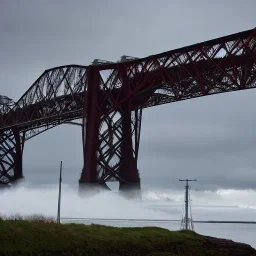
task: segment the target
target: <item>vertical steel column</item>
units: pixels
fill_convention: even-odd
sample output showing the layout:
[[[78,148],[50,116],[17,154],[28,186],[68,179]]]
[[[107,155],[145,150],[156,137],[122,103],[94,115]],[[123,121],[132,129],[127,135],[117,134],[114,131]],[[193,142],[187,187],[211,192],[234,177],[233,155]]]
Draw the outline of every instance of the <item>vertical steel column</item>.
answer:
[[[139,174],[137,166],[137,158],[133,148],[134,147],[132,138],[133,134],[132,129],[133,124],[132,123],[132,97],[124,102],[121,106],[123,139],[121,146],[121,155],[122,153],[121,161],[123,162],[119,169],[120,183],[119,190],[136,190],[140,189],[140,181]],[[120,74],[122,78],[123,82],[124,94],[124,98],[130,94],[130,87],[128,78],[126,70],[124,64],[120,68]],[[138,122],[137,123],[135,119],[135,126]],[[135,118],[138,116],[135,114]],[[134,128],[137,129],[137,127]],[[137,147],[138,149],[138,144]]]
[[[20,136],[20,132],[16,129],[13,129],[13,133],[15,140],[16,144],[15,147],[15,151],[16,153],[14,159],[14,180],[17,180],[23,178],[23,156],[24,140],[24,136]]]
[[[97,183],[97,168],[96,153],[98,149],[99,145],[99,138],[98,133],[99,135],[100,114],[97,110],[97,106],[99,90],[99,73],[96,66],[89,66],[87,74],[87,81],[85,93],[85,101],[83,121],[83,130],[84,152],[84,165],[79,183]]]

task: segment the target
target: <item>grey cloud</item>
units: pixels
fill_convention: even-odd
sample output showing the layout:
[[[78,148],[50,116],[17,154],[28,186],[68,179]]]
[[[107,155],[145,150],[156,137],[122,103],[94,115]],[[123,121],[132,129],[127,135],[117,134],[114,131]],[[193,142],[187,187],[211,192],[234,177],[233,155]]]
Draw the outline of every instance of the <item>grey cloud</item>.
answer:
[[[158,2],[154,1],[95,0],[91,1],[46,0],[42,1],[26,0],[22,1],[8,0],[0,0],[0,95],[6,95],[17,100],[39,76],[44,70],[58,65],[73,64],[87,65],[96,58],[115,61],[123,55],[142,57],[248,29],[255,27],[255,17],[256,1],[247,0],[246,3],[229,0],[220,2],[194,1],[187,0],[179,1],[162,0]],[[256,90],[251,90],[206,97],[157,107],[143,111],[143,119],[139,166],[143,184],[153,186],[179,186],[178,178],[194,177],[201,181],[196,186],[201,189],[209,188],[214,189],[221,187],[230,188],[253,188],[256,176],[254,159],[256,122],[254,117]],[[52,183],[57,176],[59,160],[64,160],[66,168],[64,178],[67,182],[74,183],[78,181],[82,166],[81,132],[77,128],[64,126],[56,128],[28,141],[25,146],[24,159],[24,173],[27,180],[36,183]]]
[[[256,167],[255,158],[255,131],[256,121],[254,117],[255,112],[254,107],[256,92],[252,90],[247,92],[237,93],[231,93],[224,95],[210,96],[200,99],[196,99],[184,102],[176,103],[160,107],[149,109],[144,112],[141,142],[141,157],[140,162],[141,175],[149,183],[171,187],[169,186],[179,187],[178,179],[183,177],[194,178],[198,178],[199,182],[197,187],[201,189],[234,188],[251,188],[255,189],[255,171]]]

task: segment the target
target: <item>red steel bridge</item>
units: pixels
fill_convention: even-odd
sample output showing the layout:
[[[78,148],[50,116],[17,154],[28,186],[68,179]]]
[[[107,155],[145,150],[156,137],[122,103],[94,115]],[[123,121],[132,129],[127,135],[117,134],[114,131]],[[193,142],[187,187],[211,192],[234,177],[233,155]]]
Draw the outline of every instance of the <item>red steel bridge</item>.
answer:
[[[256,28],[238,33],[140,59],[124,57],[116,63],[96,61],[88,66],[71,65],[56,67],[45,71],[23,95],[17,102],[0,95],[0,183],[7,184],[15,181],[23,177],[22,162],[22,156],[25,142],[35,136],[52,128],[65,123],[74,123],[78,119],[82,120],[82,135],[84,164],[79,182],[81,184],[91,184],[105,186],[107,181],[118,181],[120,190],[124,191],[131,188],[140,189],[140,179],[137,165],[139,148],[142,114],[142,109],[160,105],[215,94],[248,89],[256,87]]]

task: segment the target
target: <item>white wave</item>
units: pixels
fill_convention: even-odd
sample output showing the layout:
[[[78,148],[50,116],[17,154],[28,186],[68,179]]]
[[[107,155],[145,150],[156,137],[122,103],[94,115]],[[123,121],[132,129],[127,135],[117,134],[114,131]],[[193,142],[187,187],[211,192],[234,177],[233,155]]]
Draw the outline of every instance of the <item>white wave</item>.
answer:
[[[203,205],[208,207],[219,206],[230,206],[228,207],[235,206],[246,205],[249,207],[256,207],[256,203],[255,199],[256,195],[256,190],[238,190],[230,189],[224,190],[225,189],[220,189],[216,191],[197,191],[191,190],[190,193],[193,206],[199,205],[197,206]],[[148,189],[143,191],[143,199],[149,201],[160,201],[164,202],[169,201],[178,203],[182,203],[184,200],[184,191],[180,190],[162,190],[160,189],[156,190],[152,190]]]

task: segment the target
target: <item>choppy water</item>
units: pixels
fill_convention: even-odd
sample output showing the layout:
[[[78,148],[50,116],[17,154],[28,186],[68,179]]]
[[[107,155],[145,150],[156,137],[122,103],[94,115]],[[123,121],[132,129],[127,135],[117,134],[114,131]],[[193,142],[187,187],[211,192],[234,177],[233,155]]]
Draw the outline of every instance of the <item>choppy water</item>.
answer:
[[[63,184],[62,191],[61,216],[68,218],[87,218],[87,220],[83,219],[69,220],[63,218],[62,222],[78,222],[87,224],[94,223],[116,226],[135,226],[139,227],[144,226],[156,226],[174,230],[180,230],[180,221],[166,221],[168,220],[180,220],[182,215],[183,200],[184,198],[183,191],[178,191],[144,188],[142,192],[142,200],[128,200],[116,193],[110,191],[101,193],[90,197],[82,198],[78,196],[77,186],[76,188]],[[215,192],[207,191],[191,191],[193,220],[238,221],[256,221],[256,205],[255,201],[256,195],[256,190],[220,190]],[[57,207],[58,185],[52,185],[36,187],[32,187],[28,184],[23,184],[16,188],[11,190],[0,191],[0,201],[1,203],[0,214],[7,215],[18,213],[23,215],[38,214],[56,217]],[[243,224],[195,223],[195,231],[201,234],[229,239],[249,244],[256,249],[256,224]]]

